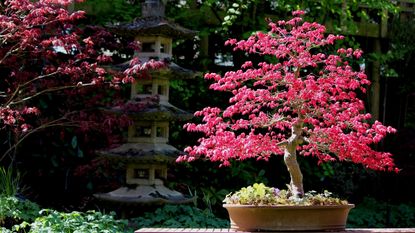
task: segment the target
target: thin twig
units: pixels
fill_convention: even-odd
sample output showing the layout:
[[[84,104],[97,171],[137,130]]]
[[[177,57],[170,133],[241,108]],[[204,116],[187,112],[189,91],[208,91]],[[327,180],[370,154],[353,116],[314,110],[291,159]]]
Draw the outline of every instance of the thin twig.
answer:
[[[92,83],[85,83],[87,84],[82,84],[67,86],[56,87],[47,89],[41,91],[36,93],[36,94],[29,96],[20,100],[12,102],[9,103],[9,106],[18,104],[29,100],[40,95],[50,92],[54,92],[56,91],[63,90],[71,88],[80,87],[92,86],[96,84]]]
[[[18,50],[19,49],[14,49],[20,44],[15,44],[17,45],[12,46],[10,49],[0,61],[0,64],[2,64],[6,58],[12,54],[14,52]]]
[[[12,95],[6,103],[5,105],[7,106],[13,103],[12,102],[12,101],[15,97],[20,91],[22,89],[26,86],[35,81],[48,77],[52,76],[58,73],[57,71],[54,72],[46,75],[42,75],[32,79],[21,85],[18,85],[16,88],[16,89]]]
[[[33,82],[38,80],[53,76],[54,75],[58,74],[58,71],[56,71],[49,74],[43,75],[41,75],[39,76],[30,80],[25,83],[21,85],[20,86],[20,87],[24,87]]]

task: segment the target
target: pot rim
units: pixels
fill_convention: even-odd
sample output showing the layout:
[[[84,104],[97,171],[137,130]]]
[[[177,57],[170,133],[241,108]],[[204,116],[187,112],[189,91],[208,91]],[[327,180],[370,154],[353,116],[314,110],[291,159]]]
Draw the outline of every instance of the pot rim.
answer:
[[[283,209],[321,209],[340,208],[346,208],[351,209],[355,207],[355,206],[356,205],[348,203],[350,204],[340,205],[253,205],[233,204],[223,204],[224,209],[225,208],[264,208]]]

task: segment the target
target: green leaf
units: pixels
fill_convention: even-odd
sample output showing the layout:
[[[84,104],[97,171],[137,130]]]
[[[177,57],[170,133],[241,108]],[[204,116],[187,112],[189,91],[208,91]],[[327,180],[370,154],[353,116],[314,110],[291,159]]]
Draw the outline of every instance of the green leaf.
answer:
[[[77,154],[79,158],[83,158],[84,156],[84,154],[82,150],[78,148]]]
[[[72,139],[71,144],[73,149],[75,149],[77,146],[78,145],[77,138],[75,135]]]
[[[54,167],[58,167],[59,166],[59,162],[56,155],[53,155],[50,160],[51,162]]]
[[[88,182],[86,186],[86,187],[88,190],[92,190],[93,189],[93,185],[92,182]]]

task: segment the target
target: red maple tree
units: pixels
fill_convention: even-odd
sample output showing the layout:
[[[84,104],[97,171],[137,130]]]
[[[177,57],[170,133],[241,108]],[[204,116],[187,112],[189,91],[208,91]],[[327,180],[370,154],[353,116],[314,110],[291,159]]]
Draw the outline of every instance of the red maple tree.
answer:
[[[71,112],[69,105],[76,104],[88,107],[102,100],[102,93],[88,98],[83,90],[102,89],[109,86],[117,87],[122,83],[131,82],[138,76],[148,69],[156,68],[162,64],[158,62],[149,62],[142,64],[137,58],[133,58],[134,51],[138,49],[138,44],[134,42],[127,42],[98,27],[92,27],[82,26],[80,20],[86,16],[84,11],[68,11],[74,0],[4,0],[0,4],[0,129],[13,133],[11,144],[16,144],[35,127],[39,129],[60,124],[61,120],[70,121],[73,116],[68,116]],[[33,124],[33,118],[39,118],[40,111],[37,105],[40,97],[57,92],[62,93],[61,104],[58,111],[61,117],[55,115],[55,120],[49,116],[43,116],[44,120]],[[131,59],[130,66],[124,70],[107,69],[111,63],[120,62],[122,57]],[[77,110],[78,119],[88,119],[87,114],[82,114]],[[82,123],[76,122],[72,126],[83,127]],[[15,147],[11,146],[5,154]]]
[[[248,158],[267,159],[273,154],[282,155],[291,177],[290,190],[294,196],[300,197],[304,194],[303,185],[303,177],[296,157],[297,153],[304,156],[313,156],[318,158],[319,162],[336,161],[348,161],[361,164],[370,169],[379,170],[397,170],[390,153],[374,151],[373,145],[378,143],[389,133],[395,132],[394,128],[385,126],[378,122],[370,123],[371,115],[365,112],[364,102],[358,98],[358,93],[365,93],[370,82],[362,70],[355,70],[349,61],[360,58],[363,52],[358,49],[339,49],[333,54],[327,53],[336,40],[342,40],[344,36],[325,35],[326,31],[324,26],[314,22],[304,22],[302,18],[303,11],[294,11],[293,18],[287,21],[269,22],[269,33],[258,32],[244,40],[229,39],[226,43],[234,46],[234,50],[239,50],[263,57],[264,61],[254,65],[251,61],[244,63],[240,70],[228,72],[222,76],[214,73],[206,74],[205,78],[215,82],[209,87],[214,90],[231,92],[233,96],[229,101],[231,105],[224,110],[214,107],[206,107],[194,115],[203,117],[203,123],[197,124],[189,123],[184,126],[189,131],[203,132],[205,136],[199,139],[199,145],[186,148],[187,155],[180,157],[177,161],[190,160],[203,156],[212,161],[219,161],[224,166],[230,165],[230,160],[243,160]]]

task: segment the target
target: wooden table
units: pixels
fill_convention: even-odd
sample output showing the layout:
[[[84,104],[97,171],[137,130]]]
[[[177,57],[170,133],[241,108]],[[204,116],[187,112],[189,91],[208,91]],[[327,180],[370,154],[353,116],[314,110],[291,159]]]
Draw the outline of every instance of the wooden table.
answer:
[[[249,233],[247,232],[242,232],[231,229],[223,228],[222,229],[218,228],[142,228],[134,232],[137,233],[170,233],[174,232],[185,233],[215,233],[219,232],[238,233]],[[330,232],[343,233],[415,233],[415,228],[349,228],[343,231],[310,231],[305,233],[326,233]],[[278,231],[277,233],[285,233],[282,231]],[[296,231],[293,233],[301,233],[300,231]],[[260,232],[251,232],[254,233],[262,233]],[[262,232],[265,233],[273,233],[271,232]],[[294,232],[289,232],[292,233]]]

